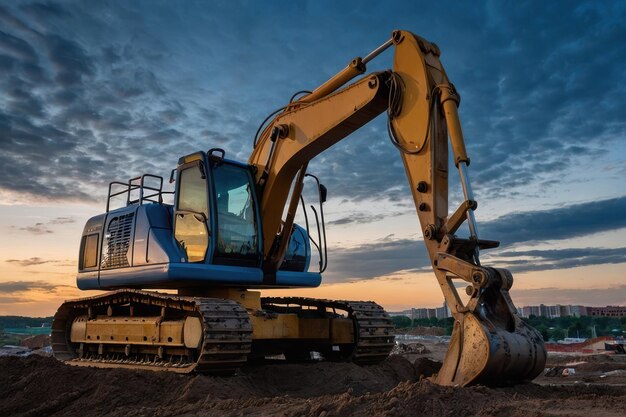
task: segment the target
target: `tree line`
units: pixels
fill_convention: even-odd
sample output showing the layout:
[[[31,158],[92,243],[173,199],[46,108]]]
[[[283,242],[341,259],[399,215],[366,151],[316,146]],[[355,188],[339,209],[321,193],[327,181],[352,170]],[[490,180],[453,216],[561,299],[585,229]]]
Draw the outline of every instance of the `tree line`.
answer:
[[[531,315],[529,318],[522,318],[522,320],[534,327],[541,333],[545,341],[554,341],[561,340],[567,337],[572,337],[589,338],[593,336],[595,331],[595,336],[604,336],[608,335],[617,336],[626,336],[626,317],[604,317],[592,316],[572,317],[574,316],[550,318]],[[447,335],[451,334],[454,322],[453,318],[436,319],[438,318],[418,319],[411,320],[408,316],[395,316],[390,318],[397,329],[408,329],[419,326],[430,327],[441,327],[445,329]]]

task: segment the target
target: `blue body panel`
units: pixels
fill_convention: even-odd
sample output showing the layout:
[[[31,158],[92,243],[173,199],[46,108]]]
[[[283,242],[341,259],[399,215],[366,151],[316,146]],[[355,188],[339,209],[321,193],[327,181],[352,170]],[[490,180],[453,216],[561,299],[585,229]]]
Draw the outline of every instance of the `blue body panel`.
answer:
[[[321,273],[306,272],[284,271],[279,270],[276,274],[276,286],[281,287],[316,287],[320,285],[321,281]]]
[[[187,263],[167,263],[169,264],[150,265],[101,271],[99,283],[101,289],[125,288],[131,287],[152,288],[173,288],[207,286],[211,284],[218,285],[258,285],[263,283],[263,272],[258,268],[253,268]]]
[[[266,288],[270,286],[263,283],[263,271],[259,268],[253,268],[217,265],[182,263],[169,263],[171,264],[148,265],[140,267],[132,267],[101,271],[99,279],[94,275],[79,274],[77,281],[79,290],[108,290],[120,288],[147,288],[176,289],[190,287],[233,286],[251,288]],[[308,272],[278,271],[276,275],[276,284],[270,285],[274,287],[318,287],[321,282],[321,274]]]
[[[82,253],[77,281],[78,288],[82,290],[107,290],[121,288],[177,289],[195,287],[232,286],[250,288],[317,287],[321,282],[321,274],[294,270],[279,270],[273,278],[264,277],[262,268],[212,264],[208,255],[205,263],[191,263],[186,261],[185,253],[177,243],[173,236],[172,223],[172,207],[164,204],[148,204],[127,206],[90,219],[85,228],[83,239],[88,236],[98,235],[97,264],[93,267],[83,267]],[[310,260],[309,248],[298,241],[298,250],[291,249],[287,256],[299,261],[294,264],[306,271]],[[127,232],[122,243],[112,229],[119,226],[124,221]],[[126,251],[116,257],[112,256],[108,244],[115,249],[121,244],[126,245]],[[300,241],[307,232],[298,227]]]

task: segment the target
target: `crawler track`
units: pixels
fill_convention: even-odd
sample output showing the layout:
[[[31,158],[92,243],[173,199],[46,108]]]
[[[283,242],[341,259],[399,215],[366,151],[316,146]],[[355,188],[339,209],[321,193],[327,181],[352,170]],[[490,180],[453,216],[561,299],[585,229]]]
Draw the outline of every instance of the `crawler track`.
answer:
[[[353,320],[355,341],[353,345],[339,352],[327,352],[328,359],[354,362],[358,364],[371,364],[378,363],[387,358],[394,345],[393,325],[388,315],[382,307],[373,302],[363,302],[336,300],[330,300],[295,297],[270,297],[261,299],[263,309],[279,312],[302,312],[312,308],[326,312],[331,311],[333,315],[343,311]]]
[[[72,365],[108,368],[121,368],[163,370],[181,373],[199,372],[206,373],[232,374],[247,361],[252,349],[252,326],[246,309],[236,301],[224,299],[187,297],[137,290],[119,290],[99,296],[83,298],[65,302],[56,313],[52,328],[52,347],[55,357]],[[330,317],[342,317],[351,319],[354,327],[354,342],[336,347],[328,343],[307,349],[307,341],[302,341],[303,351],[318,350],[329,360],[354,362],[358,364],[371,364],[383,361],[389,354],[394,344],[393,326],[386,312],[378,305],[372,302],[336,301],[294,297],[262,298],[262,310],[278,313],[296,313],[304,316],[314,314]],[[145,342],[133,343],[124,341],[94,340],[79,342],[72,338],[72,324],[76,318],[83,317],[116,320],[123,326],[125,321],[137,316],[157,318],[155,322],[171,320],[183,320],[188,317],[199,317],[202,324],[202,340],[198,348],[168,345],[165,341],[144,338]]]
[[[119,290],[99,296],[79,299],[66,302],[60,307],[55,316],[52,327],[52,347],[55,357],[74,365],[162,370],[186,373],[194,371],[225,374],[233,373],[245,363],[250,352],[252,328],[246,310],[235,301],[222,299],[186,297],[136,290]],[[133,346],[127,352],[125,343],[101,345],[94,343],[80,345],[70,341],[71,324],[74,318],[83,315],[93,316],[107,314],[107,310],[130,311],[131,305],[135,310],[152,312],[159,311],[164,318],[193,316],[201,318],[203,325],[203,339],[199,349],[179,348],[172,348],[156,342]]]

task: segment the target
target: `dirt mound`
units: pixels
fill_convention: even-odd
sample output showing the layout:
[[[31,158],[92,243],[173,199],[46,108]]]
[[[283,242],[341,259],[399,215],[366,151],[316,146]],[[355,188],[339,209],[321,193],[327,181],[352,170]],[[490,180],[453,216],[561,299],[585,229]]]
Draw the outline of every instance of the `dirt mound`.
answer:
[[[615,370],[626,370],[626,362],[622,363],[608,362],[601,363],[588,362],[573,366],[577,371],[598,372],[607,372]]]
[[[584,362],[589,363],[626,363],[626,355],[610,354],[573,355],[556,353],[555,353],[551,352],[548,356],[547,365],[568,365],[572,363]]]
[[[422,354],[429,353],[429,351],[423,344],[419,343],[396,343],[392,350],[391,355],[414,354]]]
[[[357,394],[385,391],[394,388],[400,381],[417,381],[419,377],[416,368],[405,359],[395,356],[376,366],[362,367],[349,363],[332,363],[270,364],[244,367],[236,377],[217,377],[202,375],[180,375],[172,373],[74,367],[65,365],[52,358],[31,356],[27,358],[8,357],[0,359],[0,386],[5,387],[0,394],[0,415],[21,414],[25,415],[50,414],[61,410],[68,415],[85,415],[85,412],[96,414],[127,415],[126,405],[149,407],[168,407],[174,404],[203,403],[226,399],[237,401],[285,396],[306,398],[350,391]]]
[[[45,335],[35,335],[27,337],[21,341],[21,346],[27,347],[32,350],[39,349],[44,348],[42,347],[50,346],[51,340],[50,335]]]
[[[393,356],[379,365],[364,367],[343,363],[275,363],[244,367],[238,375],[230,378],[199,375],[178,375],[173,373],[74,367],[65,365],[52,358],[32,356],[27,358],[9,357],[0,359],[0,415],[38,416],[43,415],[87,416],[92,415],[127,416],[159,415],[264,416],[390,416],[398,417],[418,415],[516,416],[581,415],[621,416],[626,398],[625,386],[581,385],[563,387],[530,385],[496,389],[482,387],[462,388],[440,387],[420,379],[420,375],[438,370],[439,363],[423,359],[414,364],[399,356]]]
[[[429,416],[506,416],[519,417],[542,416],[623,416],[623,402],[626,398],[625,389],[616,387],[544,387],[531,384],[510,389],[491,389],[484,387],[458,388],[438,386],[424,380],[417,383],[403,382],[390,391],[360,396],[356,396],[349,392],[338,396],[330,397],[326,396],[317,400],[314,405],[304,404],[294,408],[286,415],[319,416],[382,416],[405,417],[420,415]]]
[[[401,333],[405,335],[424,336],[424,335],[435,336],[444,336],[446,332],[444,328],[440,327],[429,327],[418,326],[407,329],[402,329]]]

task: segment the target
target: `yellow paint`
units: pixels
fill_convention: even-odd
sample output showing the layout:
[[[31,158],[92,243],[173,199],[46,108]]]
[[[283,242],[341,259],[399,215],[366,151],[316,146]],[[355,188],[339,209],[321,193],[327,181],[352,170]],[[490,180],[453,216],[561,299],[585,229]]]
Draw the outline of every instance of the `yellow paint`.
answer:
[[[300,318],[295,314],[261,315],[252,314],[250,317],[252,323],[253,331],[252,336],[253,340],[267,339],[300,339],[323,340],[329,341],[329,343],[351,343],[354,339],[354,333],[352,319],[335,318]]]
[[[331,321],[330,330],[331,334],[330,336],[332,344],[338,344],[351,343],[354,339],[354,327],[351,319],[342,319],[334,319]]]
[[[252,291],[226,287],[221,287],[219,288],[212,288],[200,293],[195,289],[188,294],[186,293],[184,289],[179,291],[179,295],[203,296],[201,297],[230,299],[235,301],[244,306],[249,311],[261,310],[260,294],[261,295],[260,291]]]
[[[295,339],[299,337],[299,324],[298,317],[294,314],[283,314],[270,318],[263,316],[250,316],[253,330],[252,339]]]

